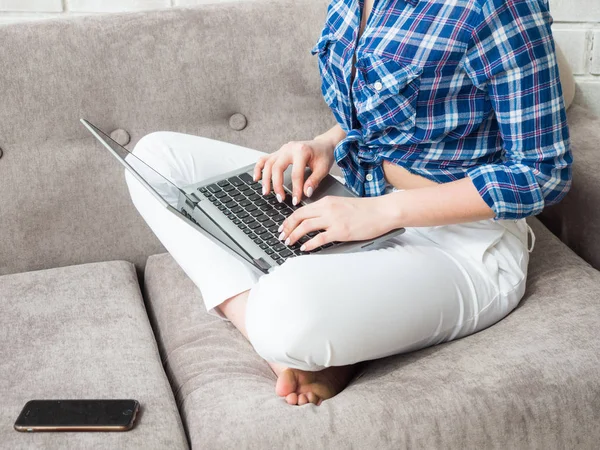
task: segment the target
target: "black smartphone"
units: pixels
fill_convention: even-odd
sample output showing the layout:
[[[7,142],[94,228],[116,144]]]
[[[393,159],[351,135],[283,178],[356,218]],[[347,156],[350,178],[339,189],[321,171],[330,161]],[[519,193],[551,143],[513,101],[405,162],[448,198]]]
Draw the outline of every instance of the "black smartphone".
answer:
[[[139,402],[131,399],[113,400],[101,400],[91,399],[89,400],[34,400],[27,402],[14,424],[14,428],[18,431],[28,432],[51,431],[126,431],[132,428],[140,407]]]

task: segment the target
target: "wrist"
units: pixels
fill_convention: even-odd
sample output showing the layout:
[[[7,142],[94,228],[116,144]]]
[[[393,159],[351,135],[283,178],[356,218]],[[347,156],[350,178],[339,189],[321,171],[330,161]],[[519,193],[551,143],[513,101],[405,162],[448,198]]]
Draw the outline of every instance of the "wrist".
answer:
[[[333,153],[336,145],[338,143],[326,134],[322,134],[314,137],[313,140],[316,141],[326,144],[331,153]]]
[[[375,198],[378,202],[379,215],[382,219],[388,231],[394,229],[403,227],[405,222],[403,209],[400,194],[403,192],[396,192],[383,195]]]

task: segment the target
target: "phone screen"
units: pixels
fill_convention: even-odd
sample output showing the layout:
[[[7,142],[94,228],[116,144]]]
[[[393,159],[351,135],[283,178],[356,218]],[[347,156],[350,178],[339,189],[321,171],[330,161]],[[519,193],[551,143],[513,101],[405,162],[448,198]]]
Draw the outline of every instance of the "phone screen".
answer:
[[[139,405],[136,400],[32,400],[25,405],[15,424],[15,429],[17,427],[34,430],[39,427],[84,427],[89,428],[112,427],[130,428],[137,412]]]

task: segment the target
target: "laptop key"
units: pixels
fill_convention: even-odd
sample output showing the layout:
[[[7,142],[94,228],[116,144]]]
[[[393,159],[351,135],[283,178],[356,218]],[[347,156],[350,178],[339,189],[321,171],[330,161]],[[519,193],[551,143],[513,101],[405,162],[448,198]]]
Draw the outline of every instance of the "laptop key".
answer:
[[[259,235],[262,235],[268,232],[267,231],[265,228],[261,227],[256,229],[255,228],[255,233]]]
[[[278,211],[272,208],[268,210],[264,213],[271,217],[277,215],[278,213]]]
[[[237,214],[238,219],[239,218],[242,219],[249,216],[249,214],[247,212],[243,211]]]
[[[243,230],[247,229],[247,226],[245,224],[241,223],[238,226],[239,229]]]
[[[241,207],[246,207],[252,204],[252,202],[246,199],[245,199],[239,203]]]
[[[259,247],[263,250],[267,250],[269,248],[267,244],[263,243],[260,243]]]
[[[276,263],[279,265],[281,265],[286,261],[283,259],[279,259],[277,261],[276,259]]]
[[[292,255],[294,253],[288,249],[286,249],[284,250],[279,252],[279,255],[284,258]]]
[[[227,196],[226,192],[220,191],[219,191],[215,193],[215,197],[219,198],[223,198],[223,197]]]
[[[257,237],[254,233],[250,232],[252,233],[248,234],[248,237],[253,240],[258,238]]]
[[[257,193],[251,195],[247,198],[250,200],[254,202],[255,201],[259,199],[260,199],[260,197]]]
[[[276,223],[269,219],[262,223],[265,228],[269,228],[275,225],[275,224]]]
[[[217,208],[221,211],[223,211],[227,210],[227,207],[223,205],[221,205]]]
[[[262,198],[258,200],[253,203],[258,207],[262,206],[267,204],[267,201]]]
[[[266,248],[265,251],[265,253],[269,254],[267,255],[271,255],[275,252],[272,249],[268,248]]]
[[[257,216],[256,215],[255,219],[260,222],[264,222],[268,220],[269,219],[268,216],[264,215],[265,214],[261,214]]]
[[[228,179],[226,180],[228,181],[233,185],[237,187],[243,185],[244,183],[241,179],[236,176],[235,176]]]
[[[277,244],[281,242],[276,238],[272,238],[268,240],[265,242],[271,246],[277,245]]]
[[[228,184],[223,187],[223,189],[224,191],[229,192],[236,189],[235,188],[235,187],[228,183]]]
[[[276,251],[279,252],[287,247],[283,244],[281,243],[276,245],[272,248]]]
[[[250,214],[254,217],[256,217],[262,215],[262,211],[258,210],[259,209],[255,209],[250,212]]]
[[[257,209],[258,208],[254,205],[250,204],[249,206],[245,207],[245,208],[247,212],[251,212]]]
[[[248,226],[249,228],[254,229],[255,229],[261,226],[261,224],[260,223],[255,221],[256,222],[249,223]]]
[[[255,240],[254,238],[254,242],[257,244],[262,244],[262,238],[261,240],[258,236]]]
[[[233,221],[235,225],[239,225],[241,222],[241,220],[237,218],[234,218]]]
[[[271,219],[277,223],[281,223],[286,217],[281,214],[279,214],[277,215],[272,217]]]
[[[248,173],[243,173],[237,176],[241,179],[241,180],[247,184],[253,184],[254,182],[252,175],[251,175]]]
[[[221,188],[216,184],[212,184],[208,186],[207,187],[208,191],[213,192],[211,193],[216,193],[221,191]]]
[[[243,208],[239,206],[237,206],[231,209],[231,210],[234,214],[238,214],[243,211]]]
[[[245,185],[238,186],[237,189],[242,192],[250,190],[250,187],[249,186],[244,184]]]
[[[199,191],[204,194],[206,194],[208,191],[209,190],[205,187],[201,187],[197,189],[199,190],[197,191]]]
[[[244,218],[243,221],[244,224],[249,224],[251,222],[255,222],[254,218],[252,216],[248,216]]]
[[[260,206],[259,205],[259,209],[264,212],[272,210],[272,209],[271,205],[265,204]]]
[[[251,234],[252,232],[253,231],[247,228],[242,231],[247,235]]]

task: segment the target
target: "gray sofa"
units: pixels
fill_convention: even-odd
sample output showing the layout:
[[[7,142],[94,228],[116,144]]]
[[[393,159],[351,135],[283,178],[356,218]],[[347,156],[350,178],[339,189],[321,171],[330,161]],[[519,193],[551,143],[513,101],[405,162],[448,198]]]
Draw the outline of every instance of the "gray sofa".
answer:
[[[596,448],[600,439],[600,284],[600,119],[575,103],[568,112],[574,155],[574,187],[563,202],[528,221],[538,236],[530,265],[527,292],[519,307],[500,323],[469,337],[415,352],[370,362],[365,373],[339,395],[318,406],[291,407],[274,394],[275,375],[232,325],[207,314],[199,291],[161,246],[130,202],[121,167],[77,122],[81,116],[120,136],[130,149],[143,135],[162,129],[201,135],[271,152],[290,140],[308,139],[335,124],[321,96],[317,61],[310,53],[325,19],[327,0],[301,0],[211,4],[189,9],[74,18],[0,27],[0,149],[0,380],[0,447],[5,448],[308,448],[457,448]],[[143,409],[135,430],[125,433],[17,433],[11,427],[25,401],[36,398],[137,398]]]

